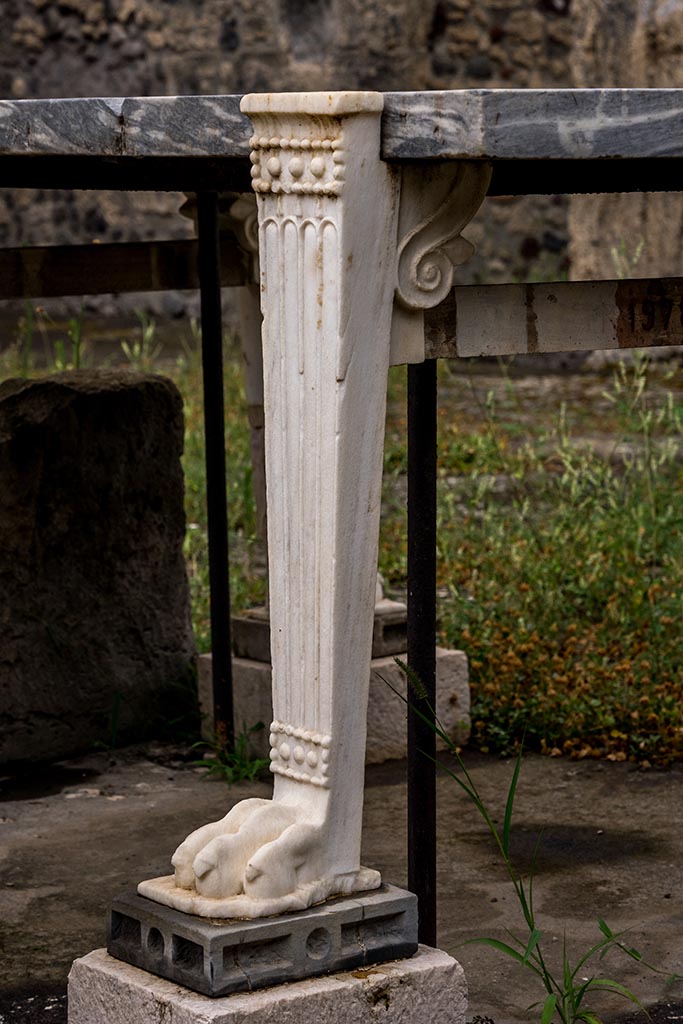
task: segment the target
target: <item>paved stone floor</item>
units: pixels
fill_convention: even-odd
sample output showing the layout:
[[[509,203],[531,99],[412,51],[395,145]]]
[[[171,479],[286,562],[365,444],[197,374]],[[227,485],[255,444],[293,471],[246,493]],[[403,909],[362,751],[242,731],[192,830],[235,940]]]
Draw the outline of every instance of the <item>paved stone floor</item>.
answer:
[[[224,813],[238,798],[269,795],[269,782],[246,784],[227,789],[222,782],[208,780],[189,764],[189,752],[173,748],[153,747],[97,754],[0,780],[0,1024],[61,1024],[65,1019],[65,981],[72,959],[104,944],[104,917],[112,896],[146,877],[168,873],[170,852],[191,829]],[[628,928],[628,942],[666,971],[683,973],[683,771],[632,770],[628,765],[547,759],[529,755],[524,761],[513,828],[513,849],[520,868],[529,865],[541,829],[535,901],[551,960],[559,958],[565,934],[570,953],[581,951],[600,939],[596,921],[603,916],[614,930]],[[470,989],[470,1018],[489,1018],[497,1024],[514,1024],[535,1018],[524,1009],[541,996],[532,975],[492,950],[465,942],[483,934],[505,940],[507,929],[520,930],[520,917],[510,886],[485,826],[452,781],[444,775],[439,782],[439,945],[457,957],[465,967]],[[398,886],[406,885],[405,816],[405,764],[394,761],[367,771],[363,860]],[[633,987],[646,1005],[664,1004],[656,1019],[661,1022],[683,1019],[683,983],[666,988],[664,976],[652,974],[634,962],[613,955],[595,969]],[[513,762],[469,753],[466,758],[489,806],[500,823]],[[601,1005],[608,1020],[629,1008],[608,998]]]

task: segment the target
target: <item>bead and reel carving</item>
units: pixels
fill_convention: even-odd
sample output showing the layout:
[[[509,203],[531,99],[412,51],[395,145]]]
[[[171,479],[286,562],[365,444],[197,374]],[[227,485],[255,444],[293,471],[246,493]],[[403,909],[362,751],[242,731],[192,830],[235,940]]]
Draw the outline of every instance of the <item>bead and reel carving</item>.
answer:
[[[307,782],[323,788],[329,788],[329,773],[330,750],[332,741],[331,736],[294,727],[274,720],[270,728],[270,771],[301,782]]]
[[[345,159],[341,137],[304,139],[281,137],[253,136],[250,141],[252,166],[251,173],[253,190],[258,193],[294,194],[337,197],[341,192],[345,174]]]

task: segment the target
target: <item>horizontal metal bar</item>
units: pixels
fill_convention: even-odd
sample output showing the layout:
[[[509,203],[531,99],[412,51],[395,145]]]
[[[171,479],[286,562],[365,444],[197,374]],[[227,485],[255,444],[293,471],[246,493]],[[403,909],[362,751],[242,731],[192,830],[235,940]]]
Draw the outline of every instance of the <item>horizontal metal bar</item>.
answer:
[[[192,239],[146,242],[0,249],[0,299],[25,298],[43,298],[56,296],[192,289],[200,287],[197,269],[197,240]],[[239,251],[233,235],[223,235],[221,241],[221,286],[241,286],[245,281],[245,274]]]
[[[493,165],[493,172],[488,195],[546,195],[605,194],[643,192],[675,192],[680,190],[683,179],[683,158],[657,159],[648,158],[616,160],[602,159],[537,160],[497,160]]]
[[[170,191],[193,192],[212,190],[220,192],[249,192],[251,188],[249,159],[202,156],[198,157],[150,156],[143,158],[125,156],[115,157],[104,155],[0,155],[0,188],[26,188],[129,191]]]
[[[653,279],[455,287],[444,302],[425,314],[425,350],[427,358],[446,357],[495,356],[521,353],[583,351],[642,347],[683,345],[683,278]]]

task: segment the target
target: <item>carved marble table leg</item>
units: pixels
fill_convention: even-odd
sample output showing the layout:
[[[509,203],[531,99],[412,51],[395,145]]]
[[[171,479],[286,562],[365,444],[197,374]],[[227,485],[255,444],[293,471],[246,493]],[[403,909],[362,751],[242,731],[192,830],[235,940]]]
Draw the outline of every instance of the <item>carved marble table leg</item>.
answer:
[[[371,93],[248,96],[242,102],[254,125],[252,172],[258,202],[263,328],[274,717],[271,733],[271,770],[274,774],[273,800],[245,800],[221,820],[193,833],[174,853],[175,878],[141,883],[139,893],[177,908],[212,917],[256,917],[307,906],[334,894],[364,890],[380,885],[379,873],[359,867],[367,696],[376,574],[386,383],[390,349],[398,192],[395,174],[379,158],[382,96]]]

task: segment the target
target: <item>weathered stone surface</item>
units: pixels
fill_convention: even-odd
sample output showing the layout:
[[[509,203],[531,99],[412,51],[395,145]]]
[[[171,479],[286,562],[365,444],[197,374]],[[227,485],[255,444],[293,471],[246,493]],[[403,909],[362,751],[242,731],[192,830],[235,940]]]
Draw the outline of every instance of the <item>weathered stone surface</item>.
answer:
[[[683,45],[683,3],[677,0],[576,0],[571,9],[575,28],[572,58],[573,85],[583,87],[596,85],[623,88],[680,88],[683,84],[681,49]],[[683,237],[678,227],[683,219],[683,193],[632,193],[620,195],[573,196],[569,205],[570,253],[572,276],[578,280],[619,276],[664,277],[679,275],[683,256]],[[668,130],[661,135],[668,141],[672,136]]]
[[[231,637],[234,654],[239,658],[260,662],[270,662],[271,655],[270,642],[270,625],[267,607],[258,607],[249,610],[243,615],[232,617],[231,626]]]
[[[392,656],[374,660],[372,666],[368,712],[368,764],[406,757],[406,704],[392,691],[391,687],[406,696],[406,677]],[[457,745],[466,743],[470,730],[470,700],[467,657],[464,652],[436,647],[437,692],[436,711],[444,730]],[[444,749],[444,743],[437,739],[437,749]]]
[[[218,999],[200,995],[109,957],[104,950],[97,950],[74,962],[69,979],[69,1024],[156,1024],[167,1020],[176,1024],[315,1024],[374,1024],[381,1017],[383,1024],[433,1024],[464,1024],[467,1005],[466,983],[461,966],[445,952],[421,946],[414,957],[361,970],[305,980],[250,993],[238,993]]]
[[[267,607],[252,608],[242,616],[233,616],[231,626],[231,635],[234,653],[238,658],[269,663],[271,658],[269,617]],[[375,605],[373,626],[372,657],[377,658],[400,654],[406,650],[407,609],[405,604],[382,597]]]
[[[214,998],[236,992],[249,991],[306,978],[413,956],[417,950],[417,897],[412,893],[385,884],[378,890],[334,899],[298,912],[251,920],[212,921],[172,909],[131,892],[113,900],[108,929],[108,952],[116,958]]]
[[[251,132],[248,121],[239,111],[239,96],[190,96],[109,99],[101,98],[80,99],[76,98],[14,101],[0,99],[0,155],[100,155],[137,157],[160,155],[166,157],[205,154],[233,157],[248,156],[248,142]]]
[[[33,381],[9,380],[0,386],[0,743],[0,760],[53,757],[88,747],[96,741],[143,735],[178,713],[180,704],[190,705],[193,646],[182,544],[184,533],[183,484],[180,456],[183,442],[182,402],[174,385],[163,377],[126,373],[81,371]]]
[[[389,687],[388,683],[404,695],[406,690],[404,676],[392,656],[372,660],[368,709],[366,764],[377,764],[406,757],[406,706]],[[260,721],[266,728],[249,736],[249,748],[252,756],[267,757],[269,748],[267,730],[272,718],[272,703],[271,692],[272,676],[270,664],[242,658],[233,658],[233,676],[235,719],[237,731],[245,730]],[[437,713],[447,733],[459,744],[466,743],[470,729],[470,701],[467,658],[464,652],[437,648]],[[212,708],[211,654],[198,657],[198,684],[203,736],[209,741],[213,733]]]
[[[683,95],[679,89],[629,88],[537,89],[532,102],[526,89],[493,90],[386,92],[382,120],[382,156],[386,159],[602,159],[683,156],[683,130],[680,125]],[[240,95],[102,99],[0,100],[0,155],[156,156],[170,157],[205,155],[247,159],[251,126],[239,109]],[[640,77],[649,76],[650,63],[641,63]],[[640,42],[637,35],[630,43],[635,47]]]
[[[248,747],[251,757],[268,757],[269,748],[268,737],[268,728],[272,719],[272,676],[270,663],[234,657],[232,661],[233,677],[233,702],[235,729],[237,734],[247,731],[258,723],[263,723],[264,728],[250,735]],[[201,720],[201,733],[205,740],[211,741],[214,735],[212,684],[212,654],[201,654],[197,660],[199,705]]]
[[[411,0],[261,0],[181,0],[161,5],[149,0],[43,0],[28,6],[21,0],[7,0],[3,10],[6,44],[0,51],[0,95],[9,99],[64,97],[170,97],[186,94],[236,94],[251,91],[354,89],[404,90],[567,86],[570,78],[568,55],[573,22],[567,0],[543,0],[532,9],[520,0],[435,0],[419,6]],[[175,215],[182,198],[173,193],[100,193],[33,190],[30,196],[17,190],[0,196],[0,245],[83,242],[95,237],[112,241],[185,236],[188,231]],[[521,228],[492,221],[485,208],[479,222],[486,227],[479,255],[458,280],[521,278],[530,265],[542,265],[547,276],[560,261],[543,243],[548,224],[564,225],[564,210],[549,199],[519,200],[514,208],[523,211]],[[101,108],[102,130],[109,141],[138,146],[146,141],[119,131],[114,108]]]

